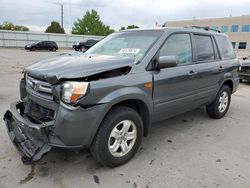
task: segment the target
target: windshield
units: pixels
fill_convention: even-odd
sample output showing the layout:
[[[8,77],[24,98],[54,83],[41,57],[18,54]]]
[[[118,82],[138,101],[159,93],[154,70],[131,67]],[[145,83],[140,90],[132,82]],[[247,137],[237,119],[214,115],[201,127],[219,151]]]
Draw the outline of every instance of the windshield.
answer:
[[[115,33],[110,35],[104,39],[99,42],[87,51],[86,54],[99,54],[103,55],[122,56],[132,56],[134,57],[136,61],[140,60],[155,41],[161,36],[162,32],[163,31],[132,31],[130,32],[125,32]]]

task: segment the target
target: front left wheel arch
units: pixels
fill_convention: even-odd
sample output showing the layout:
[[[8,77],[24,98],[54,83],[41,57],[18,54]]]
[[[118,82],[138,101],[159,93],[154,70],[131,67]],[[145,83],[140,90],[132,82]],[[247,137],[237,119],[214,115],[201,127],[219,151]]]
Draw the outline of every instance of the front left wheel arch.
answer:
[[[106,114],[108,114],[112,109],[117,107],[120,106],[125,106],[133,109],[141,116],[143,123],[144,126],[143,133],[144,136],[147,136],[150,128],[151,126],[151,113],[148,106],[142,100],[136,99],[128,99],[126,100],[120,101],[111,106],[109,110]]]

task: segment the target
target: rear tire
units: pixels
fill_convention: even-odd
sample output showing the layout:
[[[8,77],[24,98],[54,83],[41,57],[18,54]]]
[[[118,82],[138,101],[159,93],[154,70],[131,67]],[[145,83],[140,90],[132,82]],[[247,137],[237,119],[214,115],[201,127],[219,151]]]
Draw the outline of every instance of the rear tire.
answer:
[[[128,107],[124,106],[118,106],[111,110],[104,119],[98,132],[92,144],[91,148],[91,152],[94,158],[99,162],[106,166],[111,167],[115,167],[123,164],[129,161],[135,154],[140,146],[143,134],[143,123],[141,118],[139,114],[134,110]]]
[[[55,51],[57,50],[54,46],[50,51],[56,52]]]
[[[231,92],[230,88],[226,85],[223,85],[219,91],[214,101],[210,104],[206,106],[207,114],[212,118],[219,119],[223,117],[227,112],[229,108],[231,100]]]

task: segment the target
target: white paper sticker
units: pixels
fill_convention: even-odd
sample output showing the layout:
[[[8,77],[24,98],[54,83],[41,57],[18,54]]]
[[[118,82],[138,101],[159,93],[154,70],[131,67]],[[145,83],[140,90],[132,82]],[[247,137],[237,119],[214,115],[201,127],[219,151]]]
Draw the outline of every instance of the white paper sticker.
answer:
[[[141,49],[133,48],[122,48],[119,52],[119,53],[126,54],[138,54],[140,50]]]

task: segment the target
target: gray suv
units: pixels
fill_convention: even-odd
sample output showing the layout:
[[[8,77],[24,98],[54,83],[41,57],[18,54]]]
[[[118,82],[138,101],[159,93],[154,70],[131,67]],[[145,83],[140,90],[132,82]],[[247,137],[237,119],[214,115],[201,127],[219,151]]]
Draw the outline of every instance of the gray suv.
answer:
[[[22,157],[23,164],[32,163],[40,159],[53,147],[72,149],[88,148],[96,160],[109,167],[114,167],[125,163],[133,157],[140,146],[143,136],[147,136],[153,122],[160,121],[171,117],[200,107],[205,106],[210,117],[217,119],[223,117],[228,110],[231,99],[231,94],[235,92],[239,83],[238,73],[239,63],[228,37],[224,34],[205,28],[160,28],[162,29],[135,30],[123,31],[111,34],[84,53],[67,53],[34,64],[25,69],[23,78],[20,83],[20,101],[12,103],[9,110],[5,113],[4,118],[10,138]]]

